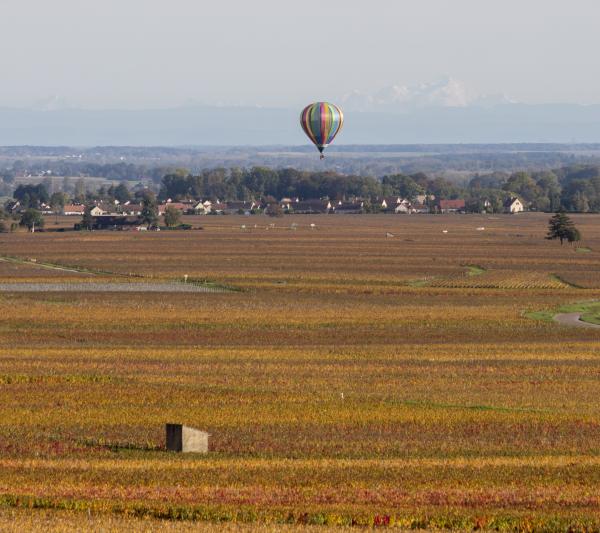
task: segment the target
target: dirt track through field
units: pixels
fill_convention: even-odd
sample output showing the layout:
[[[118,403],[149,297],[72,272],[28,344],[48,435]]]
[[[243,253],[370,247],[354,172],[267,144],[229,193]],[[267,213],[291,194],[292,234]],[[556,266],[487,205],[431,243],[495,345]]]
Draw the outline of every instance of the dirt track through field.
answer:
[[[102,282],[98,283],[0,283],[0,293],[3,292],[138,292],[142,293],[149,292],[205,293],[216,292],[222,292],[225,290],[217,287],[202,286],[189,283],[149,283],[145,282],[127,283]]]
[[[10,263],[14,263],[18,264],[27,265],[44,269],[55,270],[84,274],[89,275],[93,275],[96,273],[74,268],[64,267],[59,265],[55,265],[42,263],[38,263],[32,260],[19,259],[15,258],[0,257],[0,261]]]
[[[563,313],[555,315],[554,318],[555,321],[562,325],[572,326],[577,327],[600,328],[600,325],[587,322],[581,320],[581,313],[574,312],[576,313]]]

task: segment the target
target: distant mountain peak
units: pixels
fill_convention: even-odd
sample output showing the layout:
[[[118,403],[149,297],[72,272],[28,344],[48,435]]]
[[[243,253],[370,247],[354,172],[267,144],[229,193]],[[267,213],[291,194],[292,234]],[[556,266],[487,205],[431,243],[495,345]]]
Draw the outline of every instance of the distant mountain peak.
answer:
[[[435,81],[411,86],[407,85],[393,85],[385,87],[373,93],[366,93],[356,90],[351,91],[342,97],[342,103],[346,109],[356,111],[389,111],[404,112],[413,110],[433,107],[456,108],[463,108],[471,106],[480,106],[485,107],[515,102],[504,95],[482,95],[478,94],[461,81],[451,77]]]
[[[64,110],[72,108],[71,107],[66,99],[57,95],[54,95],[38,101],[32,106],[32,110],[39,111],[57,111]]]

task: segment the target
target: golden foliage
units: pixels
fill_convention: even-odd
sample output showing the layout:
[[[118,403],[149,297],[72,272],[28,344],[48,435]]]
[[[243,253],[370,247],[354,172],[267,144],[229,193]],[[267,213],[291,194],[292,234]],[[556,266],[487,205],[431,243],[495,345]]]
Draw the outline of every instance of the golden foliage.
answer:
[[[245,522],[504,530],[593,529],[600,519],[600,442],[598,332],[526,319],[523,310],[552,309],[569,302],[600,297],[600,290],[574,288],[561,272],[599,272],[597,252],[579,254],[544,240],[545,218],[536,215],[521,217],[420,217],[295,217],[299,230],[252,228],[242,234],[236,217],[210,217],[199,232],[0,235],[5,254],[114,273],[88,275],[92,284],[96,278],[127,279],[129,273],[152,279],[204,278],[241,286],[245,291],[207,294],[109,293],[2,293],[0,300],[0,504],[10,509],[37,508],[75,513],[106,513],[126,521],[133,517]],[[176,420],[212,433],[209,457],[183,456],[164,452],[164,424]],[[25,263],[9,271],[0,264],[0,276],[5,280],[53,280],[66,274]],[[583,231],[593,251],[599,237],[592,216],[582,219]],[[464,264],[486,267],[480,275],[466,276]],[[302,226],[316,220],[317,230]],[[386,230],[399,237],[386,240]]]

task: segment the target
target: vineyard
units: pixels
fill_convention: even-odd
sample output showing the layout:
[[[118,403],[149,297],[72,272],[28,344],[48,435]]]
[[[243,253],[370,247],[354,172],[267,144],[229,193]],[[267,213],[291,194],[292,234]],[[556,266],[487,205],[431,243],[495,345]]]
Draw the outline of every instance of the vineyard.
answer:
[[[486,271],[479,274],[470,276],[466,274],[434,279],[426,284],[431,287],[465,288],[518,289],[529,289],[534,288],[545,289],[563,289],[570,286],[560,279],[550,273],[540,272],[516,272],[508,270],[496,270],[494,271]]]
[[[547,217],[539,213],[520,216],[290,216],[266,221],[261,217],[190,217],[189,222],[204,229],[185,232],[61,232],[0,234],[0,256],[21,261],[0,261],[0,284],[39,283],[39,292],[0,291],[0,524],[3,529],[29,528],[36,515],[47,529],[207,530],[286,529],[301,531],[313,526],[465,529],[587,531],[600,529],[600,442],[598,330],[561,327],[549,320],[532,320],[527,313],[550,313],[567,305],[600,300],[600,219],[593,215],[574,217],[583,234],[586,253],[544,239]],[[165,451],[164,423],[178,421],[211,433],[209,455],[179,454]],[[127,283],[162,284],[164,292],[43,291],[46,283]],[[168,286],[185,278],[196,283],[208,282],[227,289],[214,292],[168,292]],[[76,271],[57,270],[43,265],[65,265]]]

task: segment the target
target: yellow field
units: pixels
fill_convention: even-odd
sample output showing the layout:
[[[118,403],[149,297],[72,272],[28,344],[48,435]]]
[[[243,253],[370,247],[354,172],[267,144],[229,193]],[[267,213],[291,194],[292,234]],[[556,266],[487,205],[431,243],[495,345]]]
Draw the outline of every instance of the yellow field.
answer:
[[[0,255],[14,260],[0,263],[0,283],[122,281],[206,280],[239,290],[217,293],[0,292],[0,450],[0,526],[16,518],[28,524],[38,516],[67,530],[95,519],[100,527],[136,530],[159,520],[185,519],[185,524],[221,522],[269,526],[318,524],[470,529],[474,528],[572,530],[600,527],[600,412],[600,332],[527,319],[523,312],[551,310],[567,303],[600,298],[600,216],[573,217],[584,235],[585,252],[544,240],[547,215],[518,216],[387,216],[193,217],[190,222],[205,229],[186,232],[85,232],[0,234]],[[180,455],[164,452],[164,423],[181,422],[212,433],[209,456]],[[48,267],[75,266],[73,273]]]

